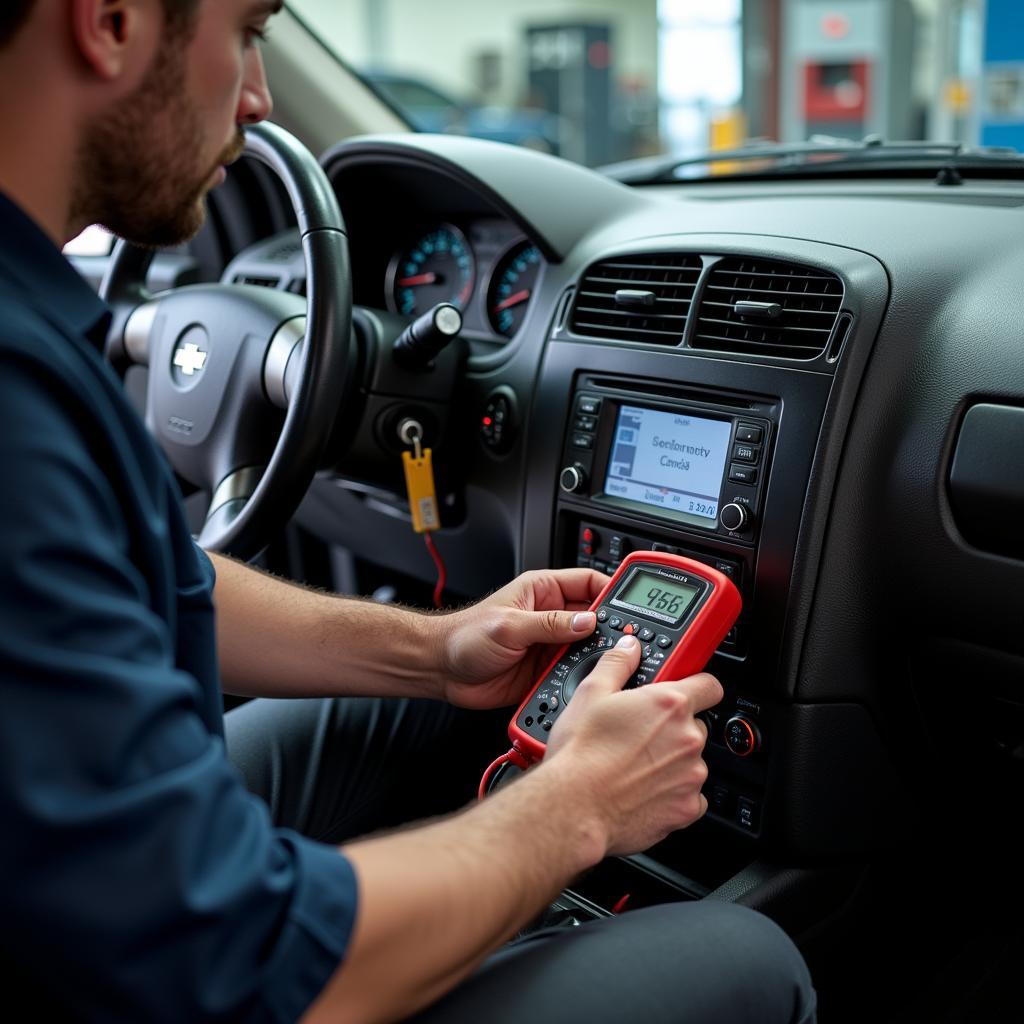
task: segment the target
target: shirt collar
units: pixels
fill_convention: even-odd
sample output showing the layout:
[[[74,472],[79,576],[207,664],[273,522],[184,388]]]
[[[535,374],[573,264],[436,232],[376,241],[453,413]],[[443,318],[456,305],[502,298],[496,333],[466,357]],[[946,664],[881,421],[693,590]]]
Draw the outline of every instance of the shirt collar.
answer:
[[[20,207],[0,191],[0,272],[25,290],[30,300],[49,318],[58,320],[74,334],[84,337],[102,353],[110,320],[110,309],[79,274],[45,233]]]

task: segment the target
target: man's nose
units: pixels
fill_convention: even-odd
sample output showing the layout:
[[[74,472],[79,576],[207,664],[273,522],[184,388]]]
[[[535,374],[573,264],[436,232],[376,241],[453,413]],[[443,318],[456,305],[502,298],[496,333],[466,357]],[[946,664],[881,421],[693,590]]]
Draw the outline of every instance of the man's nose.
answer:
[[[269,118],[273,109],[273,102],[267,81],[262,55],[258,47],[253,47],[246,56],[246,69],[241,92],[237,119],[239,124],[254,124]]]

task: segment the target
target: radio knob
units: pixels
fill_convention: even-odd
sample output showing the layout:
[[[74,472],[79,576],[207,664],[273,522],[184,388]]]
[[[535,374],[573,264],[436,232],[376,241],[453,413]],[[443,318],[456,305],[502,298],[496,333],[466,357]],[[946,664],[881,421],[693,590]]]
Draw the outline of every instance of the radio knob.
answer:
[[[757,752],[761,746],[761,735],[756,725],[749,719],[742,715],[735,715],[727,721],[724,731],[724,737],[726,745],[731,752],[738,757],[745,758]]]
[[[576,493],[582,491],[586,485],[586,475],[582,467],[578,464],[564,468],[561,473],[559,481],[561,489],[567,493]]]
[[[737,532],[749,527],[752,521],[752,515],[746,506],[734,502],[726,505],[720,510],[719,518],[723,527],[732,532]]]

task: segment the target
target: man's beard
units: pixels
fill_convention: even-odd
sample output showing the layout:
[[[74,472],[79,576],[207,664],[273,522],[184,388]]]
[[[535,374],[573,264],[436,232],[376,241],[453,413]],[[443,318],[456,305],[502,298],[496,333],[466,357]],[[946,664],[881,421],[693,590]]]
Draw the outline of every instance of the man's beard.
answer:
[[[211,167],[195,168],[195,154],[204,144],[200,114],[185,92],[185,40],[173,38],[166,41],[137,91],[117,109],[103,115],[86,128],[78,154],[76,180],[71,212],[73,223],[100,224],[119,236],[146,247],[172,246],[187,241],[199,231],[205,220],[205,197],[216,169],[239,158],[245,143],[241,129]]]

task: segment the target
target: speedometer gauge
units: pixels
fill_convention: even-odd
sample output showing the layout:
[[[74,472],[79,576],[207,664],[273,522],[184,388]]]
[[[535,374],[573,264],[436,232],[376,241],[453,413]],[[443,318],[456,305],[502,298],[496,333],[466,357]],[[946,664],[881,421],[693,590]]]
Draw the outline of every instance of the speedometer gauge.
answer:
[[[417,316],[444,302],[450,303],[461,309],[465,309],[472,293],[475,276],[475,263],[472,252],[464,236],[456,227],[442,225],[419,238],[411,245],[394,256],[388,270],[387,293],[388,302],[393,311],[411,317]]]
[[[524,321],[529,304],[542,264],[542,259],[539,249],[529,241],[521,241],[508,250],[498,263],[492,276],[487,298],[487,310],[489,322],[495,331],[510,338],[516,334]]]

